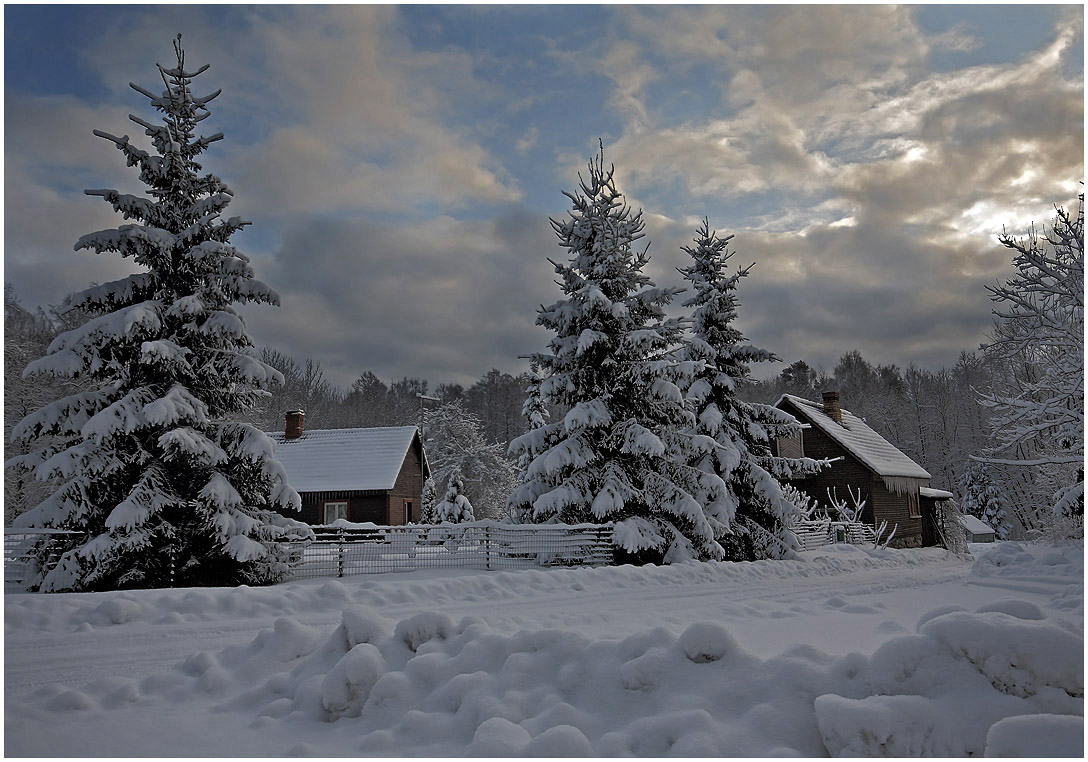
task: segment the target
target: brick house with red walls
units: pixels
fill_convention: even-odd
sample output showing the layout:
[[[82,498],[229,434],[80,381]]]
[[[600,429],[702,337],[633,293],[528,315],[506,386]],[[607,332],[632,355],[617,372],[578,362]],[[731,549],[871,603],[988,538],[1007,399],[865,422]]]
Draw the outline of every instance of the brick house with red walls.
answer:
[[[422,488],[430,470],[418,430],[415,426],[304,430],[304,413],[300,411],[287,412],[285,431],[268,434],[276,444],[275,457],[283,464],[290,484],[302,497],[302,512],[290,516],[312,525],[326,525],[340,519],[355,523],[372,523],[380,525],[400,525],[419,522],[422,510]]]
[[[774,406],[792,414],[803,425],[800,435],[791,439],[780,439],[777,444],[778,454],[785,457],[804,457],[816,459],[833,459],[831,465],[816,474],[790,482],[826,508],[830,508],[829,489],[835,490],[839,499],[849,501],[848,490],[861,490],[861,499],[866,501],[861,520],[875,527],[887,520],[887,533],[896,527],[892,547],[914,547],[939,545],[940,540],[936,519],[936,502],[952,498],[951,493],[929,487],[931,474],[858,418],[840,406],[838,392],[823,392],[823,404],[785,393]]]

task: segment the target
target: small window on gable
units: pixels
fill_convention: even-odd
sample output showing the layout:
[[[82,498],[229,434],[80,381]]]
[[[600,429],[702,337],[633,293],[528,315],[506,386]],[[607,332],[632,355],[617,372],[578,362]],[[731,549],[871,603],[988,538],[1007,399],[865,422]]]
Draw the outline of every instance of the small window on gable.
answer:
[[[921,518],[920,503],[920,498],[918,492],[909,492],[908,490],[907,494],[908,514],[910,518]]]
[[[782,437],[777,440],[778,457],[787,458],[804,458],[803,433],[799,431],[795,435],[788,437]]]
[[[323,523],[327,525],[332,523],[339,519],[348,520],[348,501],[326,501],[324,504],[324,519]]]

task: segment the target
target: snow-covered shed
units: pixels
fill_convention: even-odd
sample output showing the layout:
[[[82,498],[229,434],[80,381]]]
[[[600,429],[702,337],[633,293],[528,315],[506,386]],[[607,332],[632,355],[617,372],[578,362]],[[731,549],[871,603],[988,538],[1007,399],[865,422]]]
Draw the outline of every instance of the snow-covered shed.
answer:
[[[785,456],[835,459],[832,464],[815,475],[794,481],[794,485],[825,506],[829,506],[828,489],[835,490],[840,499],[847,499],[848,489],[859,490],[866,503],[862,516],[864,521],[877,526],[886,519],[889,531],[895,526],[894,547],[932,546],[939,543],[934,511],[935,501],[952,498],[951,493],[928,489],[932,475],[859,418],[840,406],[838,391],[824,392],[822,405],[791,394],[783,394],[774,406],[793,414],[803,426],[798,438],[778,441],[778,454]]]
[[[977,543],[981,543],[994,542],[996,538],[994,529],[977,517],[969,514],[963,514],[960,519],[964,527],[966,537],[968,542]]]
[[[302,410],[287,412],[285,432],[269,433],[276,445],[275,457],[285,466],[289,483],[302,497],[302,513],[293,517],[313,525],[325,525],[342,518],[352,522],[370,522],[382,525],[399,525],[419,521],[422,507],[422,486],[429,473],[426,456],[418,430],[415,426],[304,430]]]

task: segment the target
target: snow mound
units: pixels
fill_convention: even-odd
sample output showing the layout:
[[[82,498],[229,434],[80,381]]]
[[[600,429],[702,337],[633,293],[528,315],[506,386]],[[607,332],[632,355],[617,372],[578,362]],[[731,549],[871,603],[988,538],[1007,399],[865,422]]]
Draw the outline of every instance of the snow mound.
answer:
[[[1004,599],[992,602],[976,609],[977,613],[994,612],[1000,612],[1024,620],[1041,620],[1047,617],[1035,603],[1018,599]]]
[[[446,638],[454,631],[454,623],[451,617],[445,614],[433,612],[425,612],[397,623],[394,637],[405,644],[413,652],[417,652],[422,645],[432,640]]]
[[[985,757],[1063,757],[1084,758],[1084,717],[1063,715],[1039,714],[1005,718],[995,723],[987,732]]]
[[[940,724],[939,709],[932,701],[920,696],[893,696],[877,695],[858,700],[844,698],[837,695],[829,694],[816,698],[815,709],[824,743],[833,756],[866,757],[894,757],[953,756],[946,745],[948,740],[939,737],[937,729]]]
[[[342,717],[355,717],[359,715],[370,694],[371,689],[385,672],[385,662],[379,650],[369,643],[361,643],[355,646],[342,657],[328,674],[322,685],[322,705],[329,713],[331,719]]]
[[[394,623],[363,606],[345,609],[340,626],[318,643],[305,625],[279,620],[245,649],[193,656],[178,668],[179,678],[216,683],[192,688],[220,694],[225,684],[253,686],[220,704],[220,711],[241,711],[260,722],[284,722],[287,728],[315,723],[349,724],[362,750],[448,756],[451,749],[477,756],[741,756],[775,751],[776,755],[948,756],[981,755],[987,748],[987,733],[999,720],[1026,715],[1077,715],[1083,711],[1083,638],[1048,620],[1021,619],[1004,612],[935,611],[924,617],[917,634],[890,639],[869,658],[856,654],[836,658],[802,645],[763,661],[746,652],[719,622],[692,623],[678,636],[661,627],[616,640],[594,640],[577,633],[549,629],[500,635],[476,617],[456,621],[440,612],[424,612]],[[93,691],[84,700],[69,696],[53,701],[76,709],[95,705]]]
[[[1051,750],[1083,714],[1083,586],[1066,582],[1084,568],[1077,550],[1026,545],[998,553],[997,563],[971,565],[940,550],[872,552],[864,548],[838,547],[803,553],[802,560],[464,574],[409,574],[365,579],[317,580],[264,588],[182,589],[83,594],[5,596],[6,658],[16,646],[22,655],[5,666],[37,665],[10,673],[7,708],[12,747],[34,757],[62,751],[147,756],[164,749],[205,756],[219,750],[270,756],[673,756],[977,755],[1022,752],[1028,729]],[[73,677],[65,659],[43,665],[41,644],[50,641],[67,654],[104,657]],[[148,668],[129,652],[134,641],[156,649],[161,639],[171,655]],[[845,656],[834,634],[860,629],[864,636]],[[953,581],[904,594],[903,579]],[[690,597],[680,610],[661,603]]]
[[[922,615],[917,635],[896,638],[882,645],[859,671],[843,696],[832,693],[818,697],[814,704],[817,723],[826,748],[834,756],[979,756],[987,749],[987,734],[992,725],[1010,716],[1042,714],[1077,715],[1083,713],[1083,635],[1072,633],[1068,627],[1033,617],[1042,612],[1023,601],[1001,601],[996,610],[971,613],[946,607]],[[1013,616],[1005,610],[1029,614],[1028,618]]]
[[[679,638],[679,643],[689,661],[697,663],[705,663],[719,660],[731,653],[741,653],[741,648],[734,638],[721,626],[713,623],[697,623],[690,626]]]

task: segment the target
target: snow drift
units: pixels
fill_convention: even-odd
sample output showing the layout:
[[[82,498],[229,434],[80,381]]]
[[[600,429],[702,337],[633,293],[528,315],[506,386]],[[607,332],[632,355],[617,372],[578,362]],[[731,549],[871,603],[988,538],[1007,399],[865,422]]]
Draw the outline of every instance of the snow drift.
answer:
[[[844,576],[833,576],[833,566],[901,564],[902,572],[934,553],[848,551],[802,561],[529,572],[370,584],[356,591],[340,582],[261,589],[151,591],[87,596],[19,596],[7,604],[7,626],[58,633],[104,628],[188,627],[284,611],[268,628],[224,648],[196,651],[167,670],[142,677],[108,677],[77,688],[55,684],[8,701],[9,744],[26,717],[58,727],[133,728],[153,716],[157,734],[198,733],[202,741],[174,741],[173,748],[233,755],[380,756],[926,756],[1080,754],[1083,705],[1083,629],[1079,618],[1061,618],[1073,596],[1059,576],[1046,610],[1025,597],[993,598],[969,611],[945,600],[918,616],[914,633],[891,629],[871,653],[828,654],[807,644],[755,655],[734,632],[728,615],[704,622],[693,618],[673,629],[652,626],[633,614],[607,628],[573,631],[557,613],[582,590],[625,599],[625,612],[639,600],[653,606],[652,586],[671,579],[699,589],[699,578],[723,575],[735,590],[746,577],[772,599],[788,577],[831,575],[822,589],[843,588]],[[970,573],[970,585],[987,585],[994,570],[1007,570],[1006,585],[1026,584],[1026,571],[1076,573],[1083,563],[1078,549],[1049,550],[1010,548]],[[437,608],[455,596],[490,600],[494,610],[552,593],[548,616],[511,630],[503,617],[454,616]],[[867,616],[845,591],[815,605],[834,608],[840,619]],[[392,619],[381,613],[392,601],[429,601],[425,610]]]
[[[802,645],[766,661],[748,654],[720,623],[698,622],[676,636],[659,627],[611,641],[555,630],[524,631],[511,636],[494,633],[482,619],[425,612],[394,623],[366,606],[345,609],[341,623],[329,637],[293,619],[282,618],[246,646],[193,654],[170,673],[138,682],[115,681],[82,691],[69,690],[51,698],[48,708],[64,711],[114,707],[141,700],[204,694],[222,698],[213,711],[237,714],[258,729],[277,722],[280,732],[308,740],[306,750],[321,753],[323,724],[348,724],[362,754],[529,756],[774,756],[823,754],[859,756],[962,756],[986,753],[987,734],[999,722],[1028,715],[1068,728],[1083,710],[1083,636],[1047,619],[1025,619],[1003,612],[940,612],[924,618],[917,634],[892,639],[870,656],[832,657]]]

